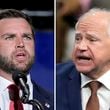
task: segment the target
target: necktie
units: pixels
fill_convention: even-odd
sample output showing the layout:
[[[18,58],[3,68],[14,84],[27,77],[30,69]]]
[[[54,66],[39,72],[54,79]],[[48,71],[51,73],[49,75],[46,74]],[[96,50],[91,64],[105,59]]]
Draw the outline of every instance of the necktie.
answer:
[[[23,110],[23,106],[19,96],[19,90],[17,86],[13,84],[11,85],[8,86],[8,87],[10,99],[11,101],[10,102],[10,106],[9,110]]]
[[[87,103],[86,110],[99,110],[99,102],[97,94],[97,91],[100,87],[101,85],[102,84],[97,81],[93,81],[88,84],[88,85],[91,90],[91,95]]]

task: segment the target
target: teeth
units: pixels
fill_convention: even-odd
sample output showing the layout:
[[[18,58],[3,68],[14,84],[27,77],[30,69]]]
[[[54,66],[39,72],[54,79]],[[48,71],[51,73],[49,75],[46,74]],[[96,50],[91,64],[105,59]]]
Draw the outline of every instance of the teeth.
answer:
[[[16,56],[26,56],[23,54],[19,54]]]

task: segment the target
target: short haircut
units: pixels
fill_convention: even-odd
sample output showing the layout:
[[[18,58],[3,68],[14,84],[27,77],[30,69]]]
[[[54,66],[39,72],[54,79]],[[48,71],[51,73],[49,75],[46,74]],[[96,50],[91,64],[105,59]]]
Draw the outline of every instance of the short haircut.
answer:
[[[24,12],[14,9],[1,9],[0,12],[0,20],[7,18],[22,18],[26,20],[29,24],[32,30],[33,35],[34,37],[34,27],[33,27],[31,18],[26,14]]]

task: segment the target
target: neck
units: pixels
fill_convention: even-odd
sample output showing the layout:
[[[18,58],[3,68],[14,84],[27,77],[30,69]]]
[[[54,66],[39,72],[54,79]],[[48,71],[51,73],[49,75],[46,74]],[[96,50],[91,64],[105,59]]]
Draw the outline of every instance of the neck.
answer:
[[[0,76],[12,82],[13,82],[12,78],[12,74],[10,73],[8,73],[0,69]]]

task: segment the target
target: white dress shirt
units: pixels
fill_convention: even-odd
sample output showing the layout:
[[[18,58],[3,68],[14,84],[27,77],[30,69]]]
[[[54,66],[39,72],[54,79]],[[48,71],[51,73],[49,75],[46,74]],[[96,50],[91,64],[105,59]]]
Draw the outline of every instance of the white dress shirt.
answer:
[[[104,74],[104,75],[97,79],[97,81],[101,82],[102,84],[101,88],[98,89],[97,93],[99,100],[100,106],[100,110],[110,110],[110,69],[109,71]],[[82,106],[83,110],[86,110],[86,105],[91,94],[91,92],[89,88],[89,87],[86,86],[85,88],[85,85],[93,80],[91,80],[91,79],[81,73],[81,88],[82,102]]]
[[[11,82],[10,81],[5,79],[6,78],[0,77],[0,110],[9,110],[9,104],[10,102],[9,95],[7,87],[11,84],[13,83]],[[27,84],[29,85],[30,91],[30,95],[29,99],[32,99],[33,95],[32,96],[33,90],[33,88],[30,76],[29,74],[27,77]],[[24,110],[32,110],[32,105],[27,104],[23,104]]]

